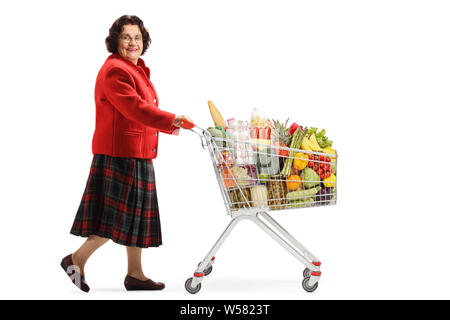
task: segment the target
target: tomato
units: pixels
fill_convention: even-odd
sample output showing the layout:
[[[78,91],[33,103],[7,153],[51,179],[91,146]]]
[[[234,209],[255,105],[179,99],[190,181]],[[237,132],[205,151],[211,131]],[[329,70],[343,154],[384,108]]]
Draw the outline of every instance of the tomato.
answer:
[[[331,172],[329,171],[328,170],[325,174],[325,177],[328,178],[331,176]]]
[[[325,178],[325,175],[324,174],[320,174],[321,181],[322,180],[326,179]]]
[[[323,156],[321,156],[319,157],[320,161],[325,161],[325,157]]]
[[[325,171],[323,169],[319,169],[318,172],[319,176],[320,175],[324,174]]]
[[[318,164],[315,164],[314,166],[314,170],[317,171],[319,168]]]
[[[331,162],[331,158],[330,157],[326,157],[326,161],[329,162]]]
[[[276,148],[277,152],[278,155],[282,157],[288,157],[289,155],[289,151],[284,149]],[[279,147],[288,148],[284,143],[277,142],[273,144],[275,145],[273,146]]]
[[[311,168],[315,167],[314,166],[313,162],[311,161],[308,162],[308,167]]]
[[[324,163],[320,163],[319,167],[320,165],[320,169],[321,167],[322,169],[326,166],[325,165]]]
[[[330,164],[326,164],[325,167],[326,170],[329,171],[331,167]]]

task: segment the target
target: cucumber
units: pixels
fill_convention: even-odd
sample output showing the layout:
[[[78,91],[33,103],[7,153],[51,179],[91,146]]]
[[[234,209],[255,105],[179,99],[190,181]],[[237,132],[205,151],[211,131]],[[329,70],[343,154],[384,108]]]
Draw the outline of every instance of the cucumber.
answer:
[[[287,193],[286,198],[290,201],[294,201],[303,200],[308,197],[310,197],[318,193],[321,189],[320,185],[319,187],[318,185],[317,187],[309,189],[295,191]]]
[[[308,198],[304,200],[298,200],[290,202],[289,203],[287,206],[289,208],[300,208],[310,206],[313,202],[314,204],[314,199],[312,198]]]

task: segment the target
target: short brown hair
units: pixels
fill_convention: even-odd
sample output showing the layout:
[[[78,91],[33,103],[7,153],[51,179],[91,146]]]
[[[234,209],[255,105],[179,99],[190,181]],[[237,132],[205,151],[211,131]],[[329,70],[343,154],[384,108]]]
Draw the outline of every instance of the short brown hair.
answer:
[[[147,30],[144,26],[143,21],[138,17],[134,15],[123,15],[114,22],[109,30],[109,34],[105,41],[108,52],[113,53],[118,53],[117,49],[118,47],[118,39],[124,25],[135,25],[139,26],[139,28],[142,34],[143,40],[143,47],[142,54],[143,56],[151,43],[151,39],[149,34]]]

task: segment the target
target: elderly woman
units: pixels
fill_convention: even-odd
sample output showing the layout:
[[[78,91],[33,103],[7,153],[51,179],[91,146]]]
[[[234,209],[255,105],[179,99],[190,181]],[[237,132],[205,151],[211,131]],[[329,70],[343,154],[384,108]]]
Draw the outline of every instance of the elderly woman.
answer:
[[[124,15],[114,22],[106,39],[106,47],[111,54],[106,60],[98,74],[95,87],[96,121],[92,144],[93,158],[85,190],[71,230],[72,234],[83,237],[88,237],[84,244],[76,251],[62,259],[61,265],[76,286],[87,293],[89,289],[84,277],[84,267],[91,254],[110,239],[116,243],[126,246],[128,258],[128,273],[123,284],[127,290],[159,290],[165,288],[162,282],[155,282],[145,276],[141,264],[141,249],[149,247],[156,247],[162,244],[160,223],[154,172],[152,160],[157,157],[158,137],[160,132],[177,135],[183,122],[193,124],[189,117],[176,115],[160,109],[158,97],[150,78],[150,71],[140,56],[145,53],[151,42],[150,36],[143,23],[137,16]]]

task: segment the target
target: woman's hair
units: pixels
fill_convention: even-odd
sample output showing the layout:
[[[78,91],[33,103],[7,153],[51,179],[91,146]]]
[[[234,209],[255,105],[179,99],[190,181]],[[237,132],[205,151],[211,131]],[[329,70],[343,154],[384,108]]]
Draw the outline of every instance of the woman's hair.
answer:
[[[138,17],[134,15],[123,15],[114,22],[109,30],[109,34],[105,41],[108,52],[113,53],[118,53],[117,49],[118,47],[118,39],[124,25],[135,25],[139,26],[139,28],[142,34],[143,39],[143,48],[142,55],[145,53],[151,43],[151,39],[149,34],[147,30],[144,26],[143,21]]]

